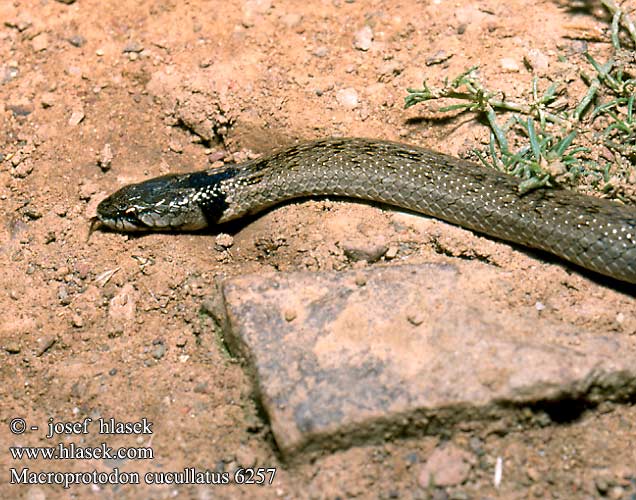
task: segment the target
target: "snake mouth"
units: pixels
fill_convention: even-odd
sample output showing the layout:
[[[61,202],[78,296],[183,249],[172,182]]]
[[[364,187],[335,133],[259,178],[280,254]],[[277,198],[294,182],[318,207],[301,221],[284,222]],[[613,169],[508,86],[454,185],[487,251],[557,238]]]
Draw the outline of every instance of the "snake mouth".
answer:
[[[154,229],[135,215],[129,214],[113,217],[106,217],[98,213],[98,215],[91,217],[90,222],[89,229],[87,237],[87,241],[94,232],[98,230],[109,230],[121,232],[142,232]]]

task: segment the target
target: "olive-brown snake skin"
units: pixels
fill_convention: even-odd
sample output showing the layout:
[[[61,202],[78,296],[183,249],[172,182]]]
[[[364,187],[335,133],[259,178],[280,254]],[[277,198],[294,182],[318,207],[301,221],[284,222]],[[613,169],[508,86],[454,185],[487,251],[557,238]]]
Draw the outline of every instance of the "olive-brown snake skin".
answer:
[[[96,220],[98,224],[120,231],[163,230],[195,230],[259,212],[278,203],[295,198],[322,195],[341,196],[381,202],[438,218],[500,239],[543,250],[588,269],[632,284],[636,283],[636,208],[559,189],[538,189],[521,196],[518,192],[519,179],[475,164],[423,148],[386,141],[354,138],[339,138],[303,143],[246,163],[193,173],[168,175],[124,187],[98,205]]]

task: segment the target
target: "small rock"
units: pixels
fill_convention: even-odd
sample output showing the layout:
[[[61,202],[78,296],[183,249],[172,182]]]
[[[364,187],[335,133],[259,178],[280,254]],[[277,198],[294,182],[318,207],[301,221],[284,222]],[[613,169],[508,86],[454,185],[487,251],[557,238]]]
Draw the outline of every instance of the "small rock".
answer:
[[[391,260],[395,258],[397,256],[399,249],[397,245],[391,244],[393,245],[389,245],[388,249],[384,256],[387,260]]]
[[[617,485],[611,488],[608,493],[608,498],[618,500],[622,499],[625,492],[625,489],[622,487]]]
[[[41,219],[43,215],[41,211],[36,208],[32,206],[29,206],[25,207],[22,213],[30,220],[36,220]]]
[[[13,104],[9,104],[5,107],[12,112],[14,116],[18,117],[19,116],[27,116],[33,112],[33,105],[29,102],[22,102]]]
[[[93,195],[97,192],[98,188],[98,184],[88,181],[84,181],[80,186],[79,195],[79,199],[85,201],[90,200]]]
[[[362,274],[358,274],[357,276],[356,274],[354,281],[357,286],[361,287],[366,285],[367,281],[366,277]]]
[[[123,53],[139,53],[143,51],[144,47],[140,44],[136,42],[130,41],[132,42],[127,43],[125,47],[123,49]]]
[[[354,42],[353,44],[356,49],[363,51],[367,51],[371,48],[373,37],[373,32],[370,26],[366,25],[361,29],[356,32],[354,36]]]
[[[483,448],[483,441],[478,437],[474,436],[470,438],[469,443],[470,448],[473,452],[475,454],[478,456],[482,456],[486,453],[485,452]]]
[[[100,57],[104,56],[105,53],[103,49],[99,48],[101,49],[97,49],[95,53],[98,57]]]
[[[302,20],[302,15],[295,13],[289,13],[284,15],[280,18],[281,22],[288,28],[295,28],[299,26]]]
[[[353,109],[357,107],[359,103],[357,91],[352,88],[348,88],[344,89],[341,89],[336,92],[336,99],[339,104],[344,107],[349,109]]]
[[[5,26],[17,29],[20,33],[31,27],[33,23],[27,19],[15,19],[11,20],[4,21]]]
[[[0,84],[6,83],[12,80],[18,76],[19,72],[19,68],[5,67],[0,67]]]
[[[379,81],[384,82],[390,81],[392,79],[396,76],[400,74],[404,71],[404,66],[400,62],[396,61],[388,61],[379,68]]]
[[[210,151],[209,155],[208,156],[208,160],[211,164],[212,163],[223,160],[227,155],[227,152],[223,150],[219,150],[215,151]]]
[[[449,54],[444,50],[440,50],[431,56],[430,56],[425,59],[425,64],[428,66],[439,64],[451,58],[454,54]]]
[[[345,255],[348,259],[354,262],[361,261],[365,261],[371,263],[378,261],[388,250],[388,246],[383,242],[364,241],[359,243],[355,242],[349,242],[343,243],[342,248]]]
[[[294,309],[288,308],[284,310],[284,317],[287,322],[291,322],[292,321],[297,317],[297,313]]]
[[[84,322],[82,317],[78,314],[74,314],[71,319],[71,323],[73,327],[80,328],[84,327]]]
[[[538,49],[530,49],[524,57],[524,62],[534,71],[538,73],[544,73],[548,70],[549,66],[549,59],[543,52]]]
[[[55,94],[51,92],[44,92],[41,96],[41,106],[44,108],[49,108],[55,105],[57,99]]]
[[[157,343],[152,353],[152,357],[155,359],[159,360],[160,359],[164,356],[166,352],[166,348],[165,343],[161,342]]]
[[[594,479],[594,483],[597,490],[601,495],[605,496],[609,490],[610,486],[610,484],[606,478],[602,477],[597,477]]]
[[[200,394],[207,394],[209,391],[208,383],[206,382],[200,382],[193,388],[193,392]]]
[[[16,167],[26,158],[26,154],[25,156],[22,151],[17,151],[14,155],[10,157],[11,167]]]
[[[81,47],[86,43],[86,39],[83,37],[79,35],[72,35],[68,40],[68,42],[72,45],[76,47]]]
[[[7,353],[12,354],[19,354],[21,351],[21,347],[17,342],[9,340],[4,346],[4,349]]]
[[[131,322],[135,319],[136,313],[136,299],[137,293],[133,285],[127,282],[121,289],[110,301],[108,314],[110,318],[116,322]]]
[[[327,47],[323,46],[319,46],[313,51],[313,55],[317,57],[321,58],[325,57],[328,53],[329,52]]]
[[[233,245],[234,241],[232,236],[226,233],[220,233],[216,236],[215,240],[215,244],[219,247],[223,248],[224,249],[229,248]]]
[[[71,126],[76,126],[84,119],[85,115],[83,111],[81,110],[77,110],[73,112],[72,112],[71,116],[69,119],[68,124]]]
[[[102,171],[106,171],[110,169],[112,161],[114,157],[110,143],[106,143],[103,148],[98,159],[98,163]]]
[[[62,305],[66,305],[70,304],[71,300],[70,296],[69,295],[68,290],[65,285],[61,285],[58,289],[57,296],[59,300]]]
[[[183,147],[181,143],[175,138],[171,138],[168,144],[168,148],[172,151],[176,153],[182,153],[183,151]]]
[[[34,166],[33,162],[27,158],[14,168],[11,170],[11,175],[16,178],[25,178],[30,175],[33,170]]]
[[[48,35],[45,33],[40,33],[31,40],[32,47],[36,53],[47,49],[49,41],[48,40]]]
[[[501,58],[499,62],[502,69],[503,70],[509,72],[518,72],[520,69],[519,65],[514,59],[510,58]]]
[[[76,0],[57,0],[58,2],[69,5],[75,3]]]
[[[57,339],[55,335],[51,334],[42,337],[37,340],[38,346],[35,353],[37,357],[41,356],[49,349],[54,345]]]
[[[445,446],[436,448],[429,457],[422,469],[419,476],[419,483],[422,488],[426,488],[431,484],[438,486],[453,486],[461,484],[467,480],[471,469],[473,458],[471,454],[451,443]]]

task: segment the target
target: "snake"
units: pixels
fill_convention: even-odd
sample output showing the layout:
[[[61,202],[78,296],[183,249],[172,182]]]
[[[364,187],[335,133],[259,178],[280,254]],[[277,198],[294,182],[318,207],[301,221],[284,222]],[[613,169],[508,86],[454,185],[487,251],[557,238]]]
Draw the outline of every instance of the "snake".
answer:
[[[243,163],[227,163],[221,167],[186,173],[174,173],[126,185],[99,203],[89,233],[96,227],[122,232],[151,231],[192,231],[208,228],[263,211],[288,200],[319,196],[330,196],[357,199],[388,205],[443,220],[488,236],[523,246],[548,252],[575,265],[623,282],[636,284],[636,207],[559,188],[543,188],[520,194],[518,178],[491,168],[421,147],[383,140],[345,137],[303,142]]]

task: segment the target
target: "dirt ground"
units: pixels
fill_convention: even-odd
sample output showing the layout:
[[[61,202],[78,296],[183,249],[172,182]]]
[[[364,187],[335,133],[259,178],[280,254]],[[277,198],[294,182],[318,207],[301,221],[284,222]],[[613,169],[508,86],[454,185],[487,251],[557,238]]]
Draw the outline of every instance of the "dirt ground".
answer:
[[[502,267],[520,279],[501,303],[543,305],[548,314],[607,335],[636,335],[633,292],[547,259],[434,220],[404,216],[373,206],[326,200],[287,205],[232,230],[232,245],[212,234],[151,234],[140,238],[98,231],[87,241],[88,224],[98,202],[121,185],[164,173],[207,168],[224,159],[241,160],[302,139],[339,135],[364,136],[406,141],[460,156],[487,139],[486,129],[464,115],[442,118],[429,107],[402,110],[405,87],[418,86],[425,75],[435,84],[477,63],[487,84],[516,96],[528,91],[532,75],[522,60],[534,48],[550,63],[540,73],[543,83],[572,74],[584,46],[602,58],[609,53],[608,23],[600,9],[563,1],[325,0],[312,1],[99,0],[8,0],[0,3],[0,257],[2,264],[0,307],[4,312],[0,335],[1,497],[6,498],[294,498],[636,498],[636,408],[631,404],[604,404],[563,423],[515,429],[466,426],[454,434],[405,439],[344,450],[306,462],[283,463],[266,423],[251,397],[251,385],[239,362],[225,352],[208,311],[217,278],[251,272],[350,268],[341,242],[386,240],[398,247],[397,262],[458,261]],[[74,485],[10,485],[10,468],[38,471],[181,471],[187,467],[230,473],[241,467],[277,468],[272,485]],[[17,460],[7,446],[56,446],[59,442],[95,447],[106,441],[108,446],[151,447],[153,460]],[[469,452],[475,459],[466,481],[444,488],[421,488],[417,477],[434,447],[446,440]],[[94,431],[46,438],[49,423],[109,419],[152,422],[152,434],[106,436]],[[11,433],[9,424],[19,418],[40,429]],[[496,488],[493,479],[498,457],[503,463],[501,482]],[[571,97],[583,88],[578,78],[569,79]]]

